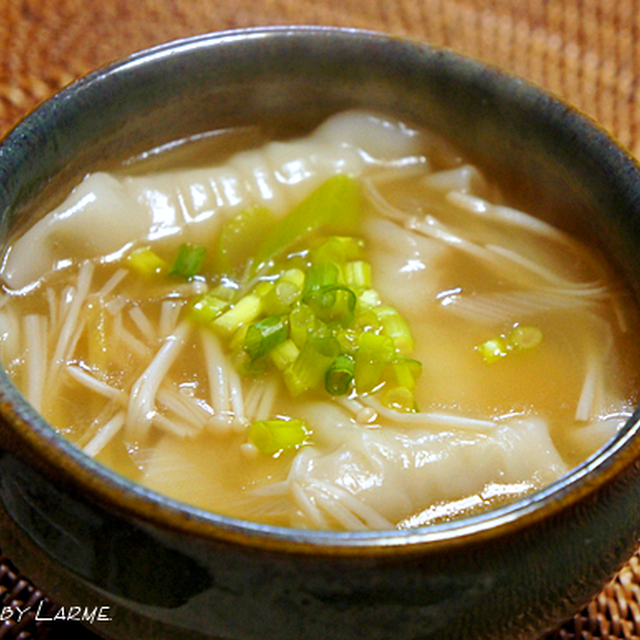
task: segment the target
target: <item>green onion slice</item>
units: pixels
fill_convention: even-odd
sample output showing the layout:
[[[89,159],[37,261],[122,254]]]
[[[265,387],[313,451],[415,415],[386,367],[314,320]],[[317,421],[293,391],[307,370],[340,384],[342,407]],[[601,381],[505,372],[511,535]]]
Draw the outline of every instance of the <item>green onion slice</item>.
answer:
[[[278,316],[269,316],[259,321],[252,324],[248,327],[245,337],[244,344],[244,349],[253,361],[266,355],[274,348],[286,341],[288,336],[288,330],[286,324],[282,318]]]
[[[259,451],[266,455],[275,455],[285,451],[294,450],[299,448],[308,442],[310,433],[305,422],[299,419],[275,419],[254,421],[249,428],[249,438]]]
[[[327,392],[333,396],[338,396],[347,394],[355,373],[355,361],[349,354],[340,354],[335,359],[327,371],[325,379],[325,387]]]
[[[361,208],[362,199],[360,186],[354,178],[344,175],[337,175],[329,178],[298,205],[268,233],[256,254],[253,267],[254,273],[267,263],[313,230],[328,227],[332,230],[349,234],[356,230]]]
[[[187,278],[191,278],[200,273],[206,254],[206,249],[201,246],[186,244],[182,244],[179,249],[175,260],[168,274]]]

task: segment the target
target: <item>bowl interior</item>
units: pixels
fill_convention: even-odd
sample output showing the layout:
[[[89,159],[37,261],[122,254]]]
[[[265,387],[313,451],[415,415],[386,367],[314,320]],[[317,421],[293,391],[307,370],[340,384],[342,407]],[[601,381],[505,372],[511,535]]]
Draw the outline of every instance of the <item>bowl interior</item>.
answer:
[[[640,178],[636,164],[589,120],[531,85],[456,54],[409,41],[366,32],[309,27],[260,29],[208,35],[162,46],[98,71],[63,91],[19,124],[0,147],[0,233],[3,237],[36,212],[56,203],[86,172],[107,169],[126,158],[166,143],[214,129],[260,123],[279,136],[309,129],[333,112],[360,107],[380,111],[435,130],[451,140],[469,159],[498,181],[514,206],[539,212],[544,219],[601,244],[637,294],[640,289],[640,255],[635,248],[640,237]],[[246,528],[266,535],[293,536],[291,532],[244,524],[173,503],[119,477],[86,458],[35,415],[3,374],[1,383],[5,413],[29,443],[31,453],[45,469],[53,469],[72,485],[84,484],[103,498],[137,511],[141,504],[160,505],[178,519],[199,520],[228,529]],[[506,508],[465,521],[432,527],[424,536],[447,538],[470,529],[486,528],[493,522],[548,507],[556,496],[569,493],[585,474],[606,476],[609,457],[628,442],[638,428],[635,418],[616,441],[556,484]],[[396,540],[399,533],[335,534],[297,533],[300,538],[354,544],[383,539]]]

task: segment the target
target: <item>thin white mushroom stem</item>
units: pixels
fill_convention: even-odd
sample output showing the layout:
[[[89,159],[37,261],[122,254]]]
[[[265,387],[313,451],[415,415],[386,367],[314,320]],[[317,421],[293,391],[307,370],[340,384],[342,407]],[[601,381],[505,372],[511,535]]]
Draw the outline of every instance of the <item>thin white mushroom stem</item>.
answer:
[[[189,425],[198,430],[204,427],[213,414],[213,409],[207,405],[202,401],[192,397],[169,385],[163,384],[157,394],[157,402],[161,404],[167,409]]]
[[[120,411],[103,426],[83,449],[84,453],[92,457],[98,455],[102,450],[117,434],[122,428],[124,424],[126,415],[124,411]]]
[[[491,420],[475,418],[468,418],[464,416],[444,413],[403,413],[395,411],[384,406],[378,399],[373,396],[359,396],[359,400],[365,405],[375,410],[379,415],[402,425],[413,425],[423,427],[431,427],[436,428],[445,427],[459,429],[467,431],[490,431],[494,430],[499,426],[499,422]]]
[[[152,344],[156,342],[158,338],[158,332],[144,312],[139,306],[134,306],[129,309],[129,316],[147,342]]]
[[[31,314],[25,317],[23,321],[23,333],[25,337],[26,349],[26,374],[25,395],[34,408],[38,411],[42,411],[45,392],[47,353],[48,349],[47,330],[47,318],[41,315]]]
[[[68,375],[72,377],[76,382],[82,385],[86,388],[108,399],[113,400],[124,406],[128,399],[128,395],[123,391],[111,386],[97,378],[77,364],[68,364],[65,369]]]
[[[94,269],[94,265],[86,260],[81,266],[78,273],[77,282],[72,299],[67,309],[51,361],[46,381],[46,393],[48,398],[55,397],[59,385],[61,368],[70,359],[71,353],[80,337],[85,322],[81,317],[81,312],[89,293]]]
[[[53,360],[50,373],[52,378],[58,371],[58,369],[62,364],[67,353],[69,344],[76,330],[79,320],[80,313],[89,292],[94,268],[93,264],[88,261],[83,263],[79,270],[75,292],[71,303],[67,311],[53,356]]]
[[[218,339],[210,330],[203,328],[200,335],[205,358],[210,390],[210,403],[214,410],[214,416],[210,419],[209,424],[214,431],[227,432],[231,430],[241,430],[245,428],[248,422],[245,414],[242,389],[239,376],[223,352]]]
[[[171,367],[182,350],[191,328],[189,321],[183,321],[177,328],[175,332],[167,337],[147,368],[134,384],[131,392],[126,419],[126,435],[129,440],[140,441],[145,440],[151,427],[155,412],[156,394]]]

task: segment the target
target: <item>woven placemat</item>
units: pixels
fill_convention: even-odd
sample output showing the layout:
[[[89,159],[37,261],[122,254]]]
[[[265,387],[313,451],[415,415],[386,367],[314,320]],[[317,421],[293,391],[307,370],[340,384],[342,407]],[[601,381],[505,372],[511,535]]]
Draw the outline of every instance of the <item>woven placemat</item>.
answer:
[[[64,85],[95,68],[133,52],[172,39],[221,29],[274,24],[318,24],[373,29],[419,38],[467,53],[534,81],[578,106],[640,158],[640,0],[134,0],[0,0],[0,136],[7,132],[23,115]],[[547,639],[615,640],[640,638],[640,557],[637,553],[595,600]],[[8,558],[0,555],[0,605],[31,603],[53,613],[57,606],[13,566]],[[20,622],[0,622],[0,639],[21,640],[71,638],[95,637],[62,624],[41,624],[28,615]]]

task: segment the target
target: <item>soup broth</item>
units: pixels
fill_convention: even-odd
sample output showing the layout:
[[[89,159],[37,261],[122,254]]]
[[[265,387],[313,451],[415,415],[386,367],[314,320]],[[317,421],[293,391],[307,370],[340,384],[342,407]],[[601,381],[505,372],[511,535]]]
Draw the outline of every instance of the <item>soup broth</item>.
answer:
[[[628,329],[638,319],[634,298],[598,250],[528,214],[508,207],[491,181],[437,137],[389,118],[359,111],[336,115],[306,138],[255,145],[260,135],[207,136],[207,145],[180,145],[180,155],[151,153],[153,164],[127,162],[116,174],[90,174],[63,204],[9,244],[2,267],[1,357],[16,385],[51,424],[91,456],[133,480],[176,499],[217,513],[279,526],[346,530],[406,528],[457,518],[520,497],[556,479],[604,445],[629,418],[638,399],[638,349]],[[253,148],[224,150],[240,140]],[[207,164],[203,149],[218,161]]]

